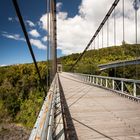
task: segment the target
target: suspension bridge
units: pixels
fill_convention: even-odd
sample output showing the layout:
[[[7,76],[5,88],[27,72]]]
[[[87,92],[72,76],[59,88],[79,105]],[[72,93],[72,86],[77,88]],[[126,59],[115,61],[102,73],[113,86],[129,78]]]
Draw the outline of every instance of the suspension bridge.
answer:
[[[105,29],[105,25],[107,25],[106,38],[107,36],[107,47],[109,47],[109,21],[111,16],[113,16],[114,22],[114,26],[112,26],[114,31],[114,46],[116,46],[116,25],[116,14],[114,14],[119,3],[123,4],[122,5],[122,14],[121,12],[122,20],[122,42],[125,42],[125,6],[126,0],[115,0],[99,26],[91,39],[83,51],[75,62],[71,67],[68,72],[57,72],[57,56],[56,52],[57,46],[56,7],[56,0],[47,0],[47,8],[48,16],[46,20],[48,21],[47,27],[48,31],[48,47],[47,51],[48,63],[48,71],[49,75],[47,85],[50,86],[49,90],[46,92],[43,86],[41,76],[32,48],[19,7],[17,1],[13,0],[13,3],[26,40],[32,57],[43,89],[45,94],[44,102],[41,109],[29,138],[31,140],[49,140],[54,139],[83,140],[87,139],[108,140],[106,139],[115,140],[140,140],[140,97],[140,80],[131,79],[127,79],[124,77],[108,77],[99,75],[95,75],[78,73],[72,73],[77,64],[81,61],[85,54],[92,44],[94,44],[94,49],[100,49],[99,40],[99,35],[102,35],[102,42],[104,37],[103,29]],[[101,70],[109,68],[116,68],[120,66],[131,65],[131,64],[138,65],[139,63],[139,59],[136,51],[136,59],[132,60],[125,60],[117,62],[113,62],[108,64],[98,65]],[[135,28],[135,40],[136,40],[134,44],[138,47],[137,28],[137,15],[139,7],[137,4],[137,1],[134,1],[135,21],[134,20]],[[96,47],[95,41],[98,42]],[[137,67],[136,68],[136,72],[138,72]],[[105,45],[102,43],[102,47]]]

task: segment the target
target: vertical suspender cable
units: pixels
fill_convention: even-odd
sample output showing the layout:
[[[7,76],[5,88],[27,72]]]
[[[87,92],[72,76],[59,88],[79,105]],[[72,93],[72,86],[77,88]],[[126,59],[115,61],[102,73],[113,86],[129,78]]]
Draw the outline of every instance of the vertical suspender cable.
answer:
[[[103,47],[103,43],[104,37],[103,39],[104,32],[104,28],[102,26],[102,49]]]
[[[136,38],[135,42],[137,46],[137,10],[135,10],[135,40]]]
[[[125,25],[124,19],[124,15],[125,17],[124,12],[124,0],[122,0],[122,12],[123,18],[122,16],[123,24],[123,43],[125,43],[125,26],[124,23]]]
[[[109,47],[109,19],[108,17],[107,24],[107,47]],[[108,55],[108,50],[106,53],[106,59]]]
[[[116,11],[114,7],[114,47],[116,47]],[[115,68],[115,75],[114,75],[116,78],[116,65]]]
[[[136,63],[137,61],[137,46],[138,48],[137,41],[137,10],[139,9],[135,9],[135,37],[136,41],[135,39],[136,49]],[[137,69],[137,64],[135,64],[136,68],[136,80],[138,76]],[[137,2],[136,2],[137,7],[136,5],[137,8],[138,4]]]
[[[99,33],[98,36],[98,46],[97,46],[98,48],[97,52],[98,50],[98,65],[99,63],[99,52],[100,48],[99,43]]]
[[[91,53],[90,58],[91,59],[90,62],[90,67],[91,71],[90,69],[90,74],[92,74],[92,45],[94,44],[91,44],[91,48],[90,53]]]
[[[136,72],[136,79],[138,77],[137,70],[137,51],[138,47],[137,42],[137,12],[139,8],[139,1],[138,0],[134,0],[133,5],[135,12],[135,40],[136,38],[135,43],[135,48],[136,46],[135,52],[136,50],[135,54],[136,58],[135,56],[136,62],[135,60]]]
[[[125,17],[124,13],[125,15],[124,10],[124,0],[122,0],[122,21],[123,27],[122,25],[123,29],[123,40],[122,45],[123,55],[125,55],[125,22],[124,17]],[[125,62],[123,62],[123,78],[125,78]]]
[[[96,43],[94,39],[94,51],[95,49]]]
[[[108,17],[107,24],[107,47],[109,47],[109,19]]]
[[[117,8],[114,8],[114,46],[116,46],[116,10],[115,9]]]

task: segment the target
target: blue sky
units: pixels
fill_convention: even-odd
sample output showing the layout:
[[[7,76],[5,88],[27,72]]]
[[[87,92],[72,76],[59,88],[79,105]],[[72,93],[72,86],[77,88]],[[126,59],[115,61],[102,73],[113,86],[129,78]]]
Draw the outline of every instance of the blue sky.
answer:
[[[82,52],[97,29],[99,25],[110,8],[114,0],[102,0],[102,2],[99,0],[57,0],[57,5],[58,9],[57,16],[57,40],[58,48],[57,52],[58,56],[69,55],[67,54]],[[0,65],[6,65],[24,63],[29,63],[33,61],[31,57],[26,43],[21,29],[20,25],[16,16],[15,10],[11,0],[0,0],[0,20],[1,18],[0,27]],[[46,0],[17,0],[19,4],[29,36],[37,61],[46,60],[47,56],[46,55],[47,39],[46,37],[47,33],[46,24],[47,20],[46,7]],[[128,43],[135,43],[135,11],[133,5],[133,0],[126,0],[125,3],[125,18],[124,16],[125,24],[125,41]],[[114,18],[112,14],[109,20],[109,46],[107,46],[107,27],[106,23],[103,28],[103,36],[104,40],[102,42],[102,32],[99,33],[99,43],[97,43],[98,36],[95,40],[95,48],[108,47],[114,45]],[[120,1],[116,8],[116,36],[116,45],[120,45],[123,39],[122,18],[122,2]],[[140,10],[138,10],[138,43],[140,43],[140,14]],[[89,48],[92,49],[94,45],[94,41]]]
[[[1,0],[0,3],[0,20],[1,18],[0,27],[0,65],[6,65],[24,63],[28,63],[32,62],[32,58],[31,57],[26,43],[19,23],[12,2],[12,0]],[[36,43],[40,45],[39,41],[38,43],[37,41],[40,40],[41,42],[42,47],[41,49],[35,46],[36,45],[32,45],[37,61],[47,60],[46,59],[46,49],[43,49],[44,45],[46,47],[47,42],[42,40],[46,35],[47,34],[45,30],[44,30],[39,26],[41,26],[39,22],[40,18],[46,13],[46,0],[18,0],[22,15],[23,16],[30,39],[32,39],[34,44],[35,40],[37,40]],[[73,0],[69,1],[63,0],[58,0],[57,3],[61,3],[63,4],[61,8],[61,10],[68,13],[68,17],[74,17],[78,12],[78,5],[79,7],[81,1],[79,0]],[[62,52],[59,48],[58,51],[58,56],[62,56]]]

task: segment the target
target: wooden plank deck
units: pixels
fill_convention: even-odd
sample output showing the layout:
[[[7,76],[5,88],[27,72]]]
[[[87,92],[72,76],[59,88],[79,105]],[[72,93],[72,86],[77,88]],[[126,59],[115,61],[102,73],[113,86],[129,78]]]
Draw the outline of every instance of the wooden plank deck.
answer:
[[[82,83],[72,77],[70,77],[70,75],[66,73],[61,73],[60,75],[59,73],[60,79],[66,100],[71,116],[76,132],[77,136],[79,140],[109,140],[107,139],[114,140],[140,140],[140,104],[118,95],[117,94],[110,91],[93,86]]]

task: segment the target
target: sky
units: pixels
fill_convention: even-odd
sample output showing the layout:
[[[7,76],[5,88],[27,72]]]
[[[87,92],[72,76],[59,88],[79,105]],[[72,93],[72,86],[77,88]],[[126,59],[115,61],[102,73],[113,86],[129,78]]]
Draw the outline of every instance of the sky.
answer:
[[[95,32],[105,15],[108,11],[114,1],[115,0],[69,0],[57,0],[57,40],[58,46],[57,53],[58,57],[78,52],[82,52]],[[14,7],[11,0],[0,0],[0,20],[1,18],[0,27],[0,66],[7,65],[23,63],[31,63],[32,59],[27,46],[20,24],[16,15]],[[42,61],[46,60],[47,56],[47,30],[46,25],[47,21],[46,4],[46,0],[17,0],[23,17],[33,50],[35,54],[37,61]],[[133,7],[133,0],[125,0],[125,41],[128,43],[135,43],[135,24],[134,19],[135,11]],[[116,22],[116,44],[122,44],[122,0],[120,0],[115,12]],[[102,47],[106,47],[107,42],[106,38],[107,30],[106,23],[103,29],[103,38],[101,32],[98,37],[93,44],[91,45],[90,49],[92,49],[95,43],[95,48]],[[114,21],[113,13],[109,20],[109,46],[113,45],[114,41],[114,27],[113,29]],[[139,30],[140,25],[139,20],[140,14],[138,9],[138,28]],[[140,36],[138,29],[138,42]],[[100,41],[97,43],[97,39]]]

